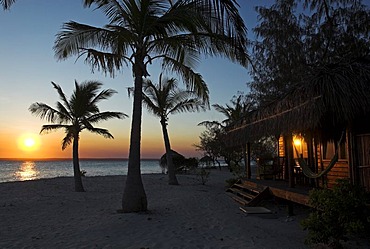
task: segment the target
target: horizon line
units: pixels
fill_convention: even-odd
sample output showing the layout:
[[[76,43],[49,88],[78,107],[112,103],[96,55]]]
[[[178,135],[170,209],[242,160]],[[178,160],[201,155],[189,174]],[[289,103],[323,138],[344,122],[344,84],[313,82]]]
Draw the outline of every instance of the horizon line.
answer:
[[[0,160],[3,161],[9,160],[10,161],[32,161],[30,160],[37,161],[42,161],[63,160],[73,160],[73,158],[63,158],[65,157],[60,158],[56,157],[57,158],[1,158],[0,156]],[[79,160],[128,160],[129,158],[107,157],[91,158],[87,157],[85,158],[79,158]],[[141,160],[160,160],[160,158],[141,158]]]

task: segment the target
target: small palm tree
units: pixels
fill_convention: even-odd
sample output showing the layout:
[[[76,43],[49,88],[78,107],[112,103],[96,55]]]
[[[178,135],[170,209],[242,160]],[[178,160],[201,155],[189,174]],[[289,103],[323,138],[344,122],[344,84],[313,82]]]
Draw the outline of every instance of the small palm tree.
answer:
[[[143,103],[149,112],[160,118],[165,146],[167,166],[168,167],[169,183],[171,185],[178,185],[178,181],[175,172],[175,167],[173,163],[171,149],[170,141],[167,128],[168,122],[168,116],[175,113],[195,111],[205,110],[208,106],[208,97],[205,98],[206,100],[201,99],[196,92],[187,90],[179,89],[177,85],[178,81],[174,78],[163,78],[161,73],[159,79],[159,84],[154,84],[149,80],[144,80],[143,85]],[[208,89],[204,81],[203,82],[205,91],[202,96],[208,96]],[[130,88],[128,93],[133,93],[134,89]]]
[[[106,129],[93,127],[93,124],[105,120],[113,118],[124,118],[128,116],[120,112],[100,112],[97,103],[112,96],[116,91],[109,89],[98,92],[102,85],[102,83],[95,81],[86,81],[79,85],[75,80],[75,89],[70,99],[68,101],[61,87],[53,82],[51,83],[57,91],[62,102],[57,101],[56,108],[53,108],[46,104],[37,102],[32,104],[29,108],[29,111],[42,119],[44,119],[54,124],[43,125],[40,132],[41,134],[60,129],[64,129],[66,134],[62,142],[62,151],[73,142],[73,162],[75,186],[75,191],[80,192],[84,192],[81,176],[78,151],[79,145],[79,135],[82,130],[86,129],[91,132],[104,136],[106,138],[114,138]]]

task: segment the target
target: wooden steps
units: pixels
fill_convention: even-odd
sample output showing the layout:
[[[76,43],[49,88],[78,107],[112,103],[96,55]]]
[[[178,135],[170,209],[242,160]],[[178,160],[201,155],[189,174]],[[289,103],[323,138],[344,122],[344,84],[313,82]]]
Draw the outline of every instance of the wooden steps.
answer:
[[[269,194],[268,187],[264,187],[262,188],[255,184],[248,182],[239,181],[227,190],[227,191],[232,199],[244,206],[253,206],[260,202],[263,199]]]

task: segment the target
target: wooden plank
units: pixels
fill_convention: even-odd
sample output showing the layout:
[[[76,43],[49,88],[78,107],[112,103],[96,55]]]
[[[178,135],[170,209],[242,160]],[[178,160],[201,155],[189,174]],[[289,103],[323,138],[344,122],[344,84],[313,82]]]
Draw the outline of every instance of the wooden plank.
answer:
[[[251,199],[247,205],[248,206],[254,206],[261,202],[264,199],[268,196],[270,192],[268,187],[264,187],[266,188],[262,191],[256,196],[252,199]]]
[[[304,205],[309,206],[309,199],[308,195],[306,195],[285,190],[277,188],[271,187],[269,187],[271,193],[275,196],[280,198],[298,203]]]
[[[256,183],[249,181],[244,181],[240,184],[238,184],[236,185],[242,188],[246,188],[253,191],[258,193],[264,190],[265,186],[256,184]]]
[[[240,210],[244,212],[244,213],[251,214],[268,214],[272,213],[272,211],[264,207],[240,207]]]
[[[339,173],[333,172],[335,173],[330,174],[329,173],[327,177],[328,179],[333,178],[339,179],[342,178],[349,178],[349,174],[347,173],[342,172],[344,173],[337,172]]]
[[[234,195],[232,196],[230,196],[233,200],[244,206],[246,206],[248,203],[249,202],[244,199]]]
[[[247,198],[248,200],[248,201],[254,198],[257,194],[255,195],[249,194],[239,189],[234,188],[230,188],[229,190],[234,193],[243,197]]]

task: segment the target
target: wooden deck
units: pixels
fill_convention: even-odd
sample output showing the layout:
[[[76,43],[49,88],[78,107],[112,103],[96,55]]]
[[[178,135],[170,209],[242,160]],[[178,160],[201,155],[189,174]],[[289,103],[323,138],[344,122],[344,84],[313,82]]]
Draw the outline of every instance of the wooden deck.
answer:
[[[289,188],[288,182],[281,180],[269,180],[249,179],[242,179],[242,184],[248,186],[252,188],[264,188],[268,187],[270,194],[276,197],[290,201],[307,206],[309,206],[309,198],[308,193],[312,188],[304,186],[300,186],[298,185],[294,188]]]

